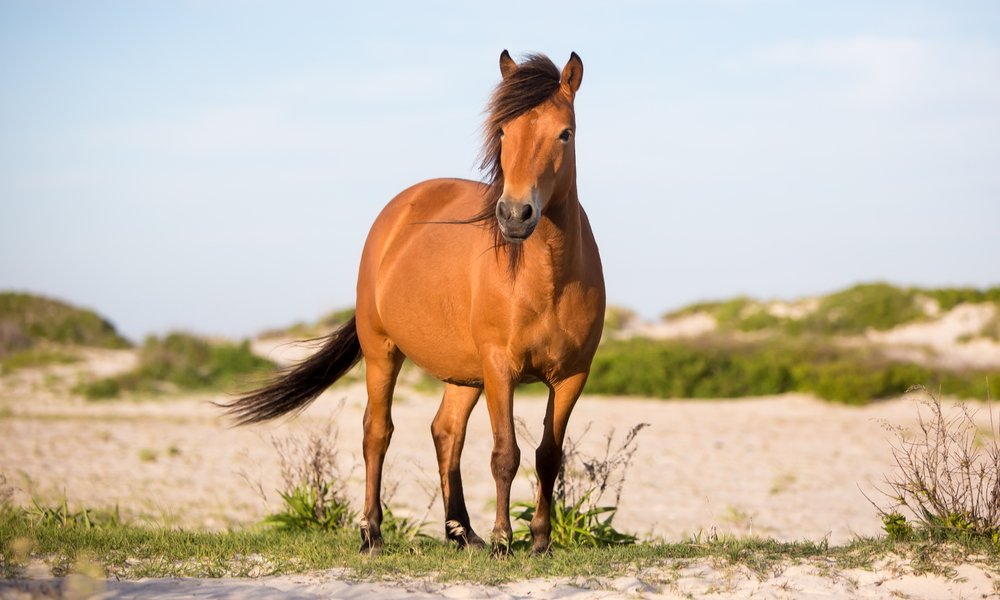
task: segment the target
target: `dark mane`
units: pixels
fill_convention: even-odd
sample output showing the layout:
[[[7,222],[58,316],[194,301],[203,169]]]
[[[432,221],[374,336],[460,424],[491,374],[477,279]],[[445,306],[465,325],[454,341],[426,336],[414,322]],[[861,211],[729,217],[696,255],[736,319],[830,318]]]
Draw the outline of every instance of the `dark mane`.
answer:
[[[505,246],[509,256],[509,271],[514,273],[520,260],[520,245],[507,242],[501,233],[496,216],[496,207],[504,189],[504,175],[500,161],[501,139],[501,129],[503,124],[527,112],[554,97],[560,88],[561,73],[548,57],[540,54],[530,54],[519,64],[517,69],[496,86],[486,107],[486,118],[482,130],[483,144],[479,158],[484,177],[482,184],[485,188],[481,211],[468,223],[480,223],[489,228],[494,237],[494,247],[497,252]]]

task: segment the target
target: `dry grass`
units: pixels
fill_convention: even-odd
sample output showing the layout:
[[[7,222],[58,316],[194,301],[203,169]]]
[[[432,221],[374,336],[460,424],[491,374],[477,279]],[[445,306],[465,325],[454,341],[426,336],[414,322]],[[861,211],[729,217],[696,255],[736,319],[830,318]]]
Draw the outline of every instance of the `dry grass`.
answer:
[[[886,509],[876,506],[888,527],[891,521],[898,527],[897,534],[908,530],[900,519],[900,510],[906,508],[913,516],[913,523],[923,528],[950,530],[996,537],[1000,529],[1000,447],[990,405],[991,434],[985,440],[974,420],[975,413],[966,404],[958,404],[947,412],[935,395],[921,386],[914,386],[907,391],[922,393],[916,431],[888,423],[882,423],[896,438],[892,451],[899,471],[885,479],[889,489],[886,493],[892,504]]]

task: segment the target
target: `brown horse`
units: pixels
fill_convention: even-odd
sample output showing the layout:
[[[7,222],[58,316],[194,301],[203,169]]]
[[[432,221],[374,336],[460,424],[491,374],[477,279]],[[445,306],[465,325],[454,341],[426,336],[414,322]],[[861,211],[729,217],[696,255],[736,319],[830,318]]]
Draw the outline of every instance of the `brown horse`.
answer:
[[[501,80],[489,101],[481,166],[489,176],[486,183],[452,179],[431,180],[415,185],[391,200],[374,223],[361,256],[355,317],[330,336],[318,353],[281,375],[268,386],[226,405],[241,424],[262,421],[302,409],[364,357],[368,398],[364,419],[365,501],[361,523],[362,553],[376,553],[382,548],[380,487],[384,459],[394,427],[391,416],[393,388],[405,357],[448,385],[431,428],[438,458],[446,517],[446,535],[461,545],[485,546],[471,527],[463,493],[460,462],[469,416],[484,389],[494,437],[491,466],[497,489],[496,518],[492,534],[494,553],[507,553],[512,534],[509,512],[510,488],[520,461],[513,416],[513,391],[520,382],[542,381],[550,388],[543,433],[536,455],[539,490],[535,514],[530,526],[535,554],[549,550],[553,484],[562,461],[562,445],[569,416],[584,386],[602,333],[605,299],[602,265],[589,222],[578,200],[576,180],[574,98],[582,80],[583,65],[574,52],[562,72],[544,55],[531,55],[518,66],[505,50],[500,57]]]

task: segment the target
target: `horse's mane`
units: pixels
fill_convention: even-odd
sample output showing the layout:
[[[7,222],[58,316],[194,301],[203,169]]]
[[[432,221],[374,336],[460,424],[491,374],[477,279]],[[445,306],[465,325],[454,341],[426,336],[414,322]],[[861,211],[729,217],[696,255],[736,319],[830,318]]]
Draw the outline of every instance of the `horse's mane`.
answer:
[[[520,260],[521,244],[507,242],[500,230],[496,215],[496,207],[504,188],[504,175],[501,164],[501,128],[503,124],[527,112],[554,97],[560,88],[561,73],[547,56],[540,54],[529,54],[517,69],[496,86],[487,105],[482,134],[483,144],[479,157],[481,169],[485,176],[482,184],[485,188],[482,209],[468,223],[481,223],[493,232],[494,248],[499,254],[500,249],[506,247],[509,257],[509,271],[515,273]]]

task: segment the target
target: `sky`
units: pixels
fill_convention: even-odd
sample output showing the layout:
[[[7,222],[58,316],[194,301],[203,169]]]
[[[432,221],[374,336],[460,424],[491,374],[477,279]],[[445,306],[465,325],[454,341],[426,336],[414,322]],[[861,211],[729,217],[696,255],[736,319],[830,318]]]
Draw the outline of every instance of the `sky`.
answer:
[[[0,0],[0,289],[39,293],[99,311],[133,340],[174,329],[239,338],[353,305],[360,252],[372,221],[393,196],[416,182],[437,177],[480,178],[476,163],[483,106],[499,77],[499,54],[545,53],[561,68],[574,50],[584,62],[584,78],[576,100],[578,187],[601,249],[609,302],[634,309],[648,320],[693,302],[739,296],[792,300],[877,280],[901,285],[989,287],[1000,284],[1000,2],[988,1],[716,0],[589,2],[283,2],[241,1],[57,2]]]

